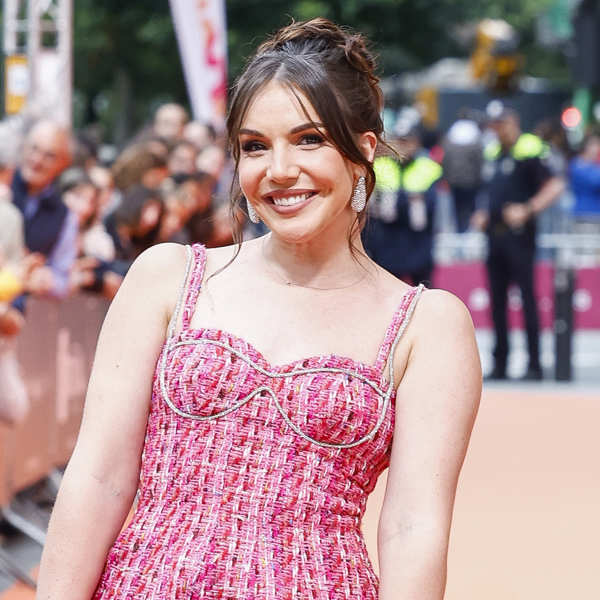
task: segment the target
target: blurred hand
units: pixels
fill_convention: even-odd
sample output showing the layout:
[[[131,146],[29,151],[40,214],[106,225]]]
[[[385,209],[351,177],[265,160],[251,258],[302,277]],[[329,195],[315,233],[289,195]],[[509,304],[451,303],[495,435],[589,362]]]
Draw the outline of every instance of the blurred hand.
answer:
[[[487,211],[482,209],[474,211],[470,219],[470,227],[478,231],[484,231],[488,225],[489,219],[489,215]]]
[[[16,309],[10,306],[5,306],[5,308],[0,308],[0,335],[11,336],[16,335],[22,328],[25,322],[23,315]]]
[[[27,286],[27,283],[32,272],[36,269],[44,266],[45,262],[45,258],[42,254],[38,253],[29,253],[22,259],[19,265],[18,276],[24,281],[24,285]]]
[[[32,270],[26,283],[26,290],[33,294],[42,295],[48,294],[52,290],[54,283],[54,276],[51,269],[45,265],[40,267],[37,267]]]
[[[103,285],[102,294],[106,299],[112,300],[116,294],[123,280],[123,277],[111,271],[107,271],[103,277]]]
[[[519,203],[509,203],[502,210],[503,221],[512,229],[517,229],[521,227],[529,220],[531,213],[529,206],[527,204]]]
[[[71,270],[69,278],[69,288],[71,292],[77,291],[83,287],[87,287],[93,284],[95,280],[95,276],[94,269],[99,265],[99,261],[93,257],[83,257],[76,260]]]

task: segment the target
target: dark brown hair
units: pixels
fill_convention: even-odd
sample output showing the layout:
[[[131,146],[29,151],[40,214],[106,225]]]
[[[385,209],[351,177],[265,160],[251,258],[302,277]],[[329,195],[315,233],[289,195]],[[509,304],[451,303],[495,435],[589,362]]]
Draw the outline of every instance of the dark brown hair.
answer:
[[[375,185],[375,175],[372,164],[363,154],[357,143],[357,136],[368,131],[373,132],[382,145],[383,122],[380,115],[383,104],[383,98],[375,72],[376,64],[363,36],[338,26],[323,17],[303,22],[294,22],[278,31],[260,46],[232,88],[233,93],[227,120],[228,140],[236,164],[232,195],[232,214],[236,213],[240,205],[241,197],[237,176],[240,153],[238,135],[252,99],[265,85],[274,80],[289,88],[299,101],[298,92],[302,93],[313,106],[326,130],[328,138],[345,158],[365,168],[367,196],[371,194]],[[366,217],[364,210],[357,215],[355,226],[362,228]],[[241,237],[239,224],[233,238],[238,243]],[[306,107],[300,103],[308,118]]]

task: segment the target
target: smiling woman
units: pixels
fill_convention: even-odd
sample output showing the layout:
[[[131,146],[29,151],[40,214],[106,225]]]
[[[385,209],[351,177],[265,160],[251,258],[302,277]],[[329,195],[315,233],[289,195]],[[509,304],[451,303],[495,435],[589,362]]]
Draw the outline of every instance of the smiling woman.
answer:
[[[398,598],[443,599],[449,530],[456,485],[479,401],[481,376],[472,324],[465,307],[451,294],[407,285],[374,263],[364,253],[360,238],[365,206],[374,185],[373,159],[382,134],[381,99],[373,62],[362,38],[323,19],[289,25],[262,45],[235,86],[227,127],[240,187],[232,205],[246,199],[250,216],[265,221],[270,234],[231,247],[214,249],[163,244],[144,252],[130,270],[109,311],[98,344],[81,432],[57,500],[40,569],[40,600],[157,598],[186,599],[392,600]],[[390,469],[379,529],[380,584],[374,573],[360,529],[368,495],[385,468]],[[130,524],[122,526],[137,492],[137,505]]]

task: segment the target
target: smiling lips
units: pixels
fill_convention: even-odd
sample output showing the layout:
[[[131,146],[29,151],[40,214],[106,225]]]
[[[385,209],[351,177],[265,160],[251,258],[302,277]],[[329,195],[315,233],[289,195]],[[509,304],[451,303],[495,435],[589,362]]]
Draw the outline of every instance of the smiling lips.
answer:
[[[271,203],[276,207],[296,207],[304,204],[317,193],[313,191],[295,190],[282,190],[270,194],[264,195],[263,198]]]

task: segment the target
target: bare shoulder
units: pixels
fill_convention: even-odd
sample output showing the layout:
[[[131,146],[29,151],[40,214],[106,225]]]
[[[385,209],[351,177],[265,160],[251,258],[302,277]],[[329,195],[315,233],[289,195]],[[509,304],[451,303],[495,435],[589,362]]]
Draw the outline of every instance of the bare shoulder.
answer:
[[[170,312],[171,308],[176,302],[177,294],[185,275],[187,256],[186,246],[174,243],[161,243],[147,249],[138,256],[130,267],[113,303],[121,303],[125,302],[137,304],[141,303],[166,314]]]
[[[181,280],[185,272],[187,257],[186,247],[180,244],[174,243],[162,243],[151,247],[140,254],[133,263],[128,273],[126,278],[157,283],[167,283],[172,280]]]
[[[243,248],[245,244],[240,245],[235,244],[230,245],[206,249],[206,266],[207,274],[211,274],[226,266],[238,253]]]
[[[457,296],[447,291],[439,289],[427,289],[422,292],[413,316],[415,328],[421,334],[427,334],[436,335],[473,333],[473,323],[468,308]]]

